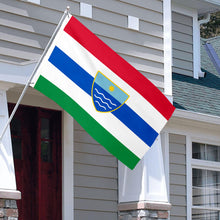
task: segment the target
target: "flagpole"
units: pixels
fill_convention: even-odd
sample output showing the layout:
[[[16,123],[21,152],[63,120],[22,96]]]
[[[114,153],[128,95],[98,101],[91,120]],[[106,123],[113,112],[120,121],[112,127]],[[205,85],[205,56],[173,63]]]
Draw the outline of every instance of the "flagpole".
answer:
[[[19,105],[20,105],[21,101],[23,98],[33,78],[35,73],[43,59],[49,48],[52,42],[60,28],[65,18],[71,14],[69,12],[70,8],[71,7],[67,6],[66,10],[65,10],[63,15],[60,20],[55,30],[46,47],[39,60],[34,69],[25,86],[11,114],[7,122],[4,127],[0,136],[0,143],[1,143],[5,133],[15,114],[17,110]]]

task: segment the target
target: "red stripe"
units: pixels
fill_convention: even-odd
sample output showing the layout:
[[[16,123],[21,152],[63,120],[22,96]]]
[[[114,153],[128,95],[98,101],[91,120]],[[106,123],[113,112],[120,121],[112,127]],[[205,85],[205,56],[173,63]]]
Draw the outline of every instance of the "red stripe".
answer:
[[[75,18],[72,16],[70,20],[64,29],[64,31],[70,35],[105,65],[132,87],[139,93],[149,102],[150,102],[168,121],[172,114],[175,109],[173,105],[169,101],[160,91],[157,87],[153,85],[150,81],[121,57],[102,41],[94,34]]]

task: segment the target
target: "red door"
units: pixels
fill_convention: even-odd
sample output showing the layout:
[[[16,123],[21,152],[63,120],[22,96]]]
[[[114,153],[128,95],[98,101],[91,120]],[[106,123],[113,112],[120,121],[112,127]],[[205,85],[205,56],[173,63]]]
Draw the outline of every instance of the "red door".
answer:
[[[21,190],[22,198],[18,203],[19,215],[19,220],[46,220],[50,219],[57,220],[61,220],[61,212],[62,214],[61,206],[62,202],[61,185],[61,115],[59,111],[46,110],[41,108],[37,108],[24,106],[20,106],[15,115],[11,123],[12,142],[14,158],[17,187],[20,192]],[[12,110],[12,105],[10,105],[8,109]]]

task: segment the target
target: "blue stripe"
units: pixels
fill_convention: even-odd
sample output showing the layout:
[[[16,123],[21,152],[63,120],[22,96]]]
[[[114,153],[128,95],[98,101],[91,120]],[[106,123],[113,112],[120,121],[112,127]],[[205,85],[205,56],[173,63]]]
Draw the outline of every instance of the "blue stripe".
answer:
[[[92,83],[93,83],[94,78],[89,74],[74,61],[72,59],[56,46],[51,54],[50,58],[49,56],[49,61],[64,74],[82,89],[89,95],[91,96]],[[131,109],[125,104],[124,105],[115,111],[111,112],[115,117],[116,117],[123,123],[134,133],[141,139],[149,146],[151,146],[158,135],[158,133],[150,126],[138,115]]]
[[[58,69],[64,74],[71,80],[80,87],[87,93],[90,95],[91,95],[92,85],[94,78],[90,75],[74,61],[61,50],[56,46],[55,47],[49,58],[49,62],[50,62]]]
[[[111,112],[111,113],[116,117],[128,127],[139,137],[149,146],[151,146],[158,135],[158,133],[150,126],[137,114],[128,106],[125,104],[116,110]],[[110,99],[118,106],[119,106],[122,104],[118,101],[112,95]],[[97,84],[95,84],[99,91],[101,90],[104,93],[103,89]],[[133,129],[130,128],[132,127]]]
[[[158,135],[158,133],[149,125],[138,115],[129,107],[125,104],[118,109],[117,110],[112,112],[112,114],[122,121],[127,127],[128,127],[149,146],[151,146],[154,142]]]

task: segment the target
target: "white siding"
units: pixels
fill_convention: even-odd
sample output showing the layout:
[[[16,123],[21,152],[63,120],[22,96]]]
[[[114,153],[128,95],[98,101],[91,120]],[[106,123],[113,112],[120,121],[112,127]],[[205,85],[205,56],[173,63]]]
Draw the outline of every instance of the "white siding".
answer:
[[[189,76],[193,76],[193,22],[192,17],[191,17],[174,12],[172,14],[172,26],[173,48],[173,72]]]
[[[170,164],[170,201],[172,205],[172,206],[170,214],[170,219],[173,220],[185,220],[186,218],[186,143],[185,136],[180,135],[170,134],[169,136],[170,154],[169,152]]]

